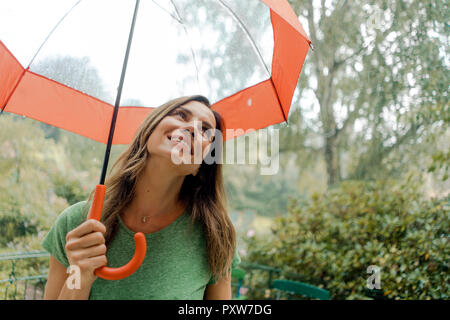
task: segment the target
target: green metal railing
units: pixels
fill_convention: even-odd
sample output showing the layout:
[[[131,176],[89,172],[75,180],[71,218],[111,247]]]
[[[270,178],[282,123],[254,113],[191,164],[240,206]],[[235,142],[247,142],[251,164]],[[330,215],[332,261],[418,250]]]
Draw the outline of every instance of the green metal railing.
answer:
[[[43,299],[45,285],[47,280],[48,272],[48,259],[50,255],[45,251],[34,251],[30,252],[21,252],[5,254],[0,254],[0,299],[7,300],[32,300]],[[250,293],[250,296],[259,299],[274,299],[273,280],[278,279],[282,276],[294,280],[303,281],[305,277],[300,274],[283,272],[282,270],[264,265],[242,261],[239,268],[245,271],[245,277],[242,277],[241,282],[237,281],[232,281],[233,295],[233,299],[245,298],[247,292],[238,293],[239,288],[244,289]]]
[[[246,272],[246,276],[242,282],[241,287],[246,288],[249,297],[257,299],[275,299],[279,294],[274,289],[273,284],[273,280],[282,278],[287,278],[296,281],[304,281],[308,282],[308,279],[303,275],[291,272],[284,272],[283,270],[264,265],[242,261],[238,267]],[[241,296],[234,291],[233,296]]]
[[[48,270],[48,260],[49,254],[44,251],[34,251],[30,252],[22,252],[7,254],[0,254],[0,274],[2,278],[6,275],[8,277],[0,280],[0,298],[6,300],[14,300],[18,299],[23,300],[34,300],[43,299],[45,284],[47,280]]]

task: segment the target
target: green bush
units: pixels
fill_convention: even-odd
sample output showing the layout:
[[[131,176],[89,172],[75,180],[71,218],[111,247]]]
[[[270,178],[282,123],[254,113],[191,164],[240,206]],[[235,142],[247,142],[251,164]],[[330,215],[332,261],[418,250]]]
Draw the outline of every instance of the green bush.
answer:
[[[10,199],[4,199],[0,204],[0,248],[5,247],[17,237],[22,237],[30,235],[34,235],[38,233],[38,227],[35,220],[31,216],[24,213],[18,206],[15,199],[8,198]]]
[[[53,178],[53,185],[55,194],[59,197],[66,199],[69,205],[72,205],[78,202],[85,200],[89,195],[88,191],[83,189],[81,182],[75,179],[70,179],[59,174],[55,174]]]
[[[411,181],[398,186],[391,181],[372,182],[348,181],[322,195],[315,195],[309,200],[299,204],[296,200],[291,201],[287,215],[276,218],[270,236],[258,236],[246,239],[247,251],[246,262],[255,262],[272,266],[281,269],[285,272],[294,272],[304,275],[303,281],[330,291],[332,299],[363,299],[367,297],[393,299],[449,299],[449,293],[449,221],[449,199],[438,199],[425,200]],[[367,280],[372,274],[367,269],[371,264],[380,268],[381,290],[368,289]]]

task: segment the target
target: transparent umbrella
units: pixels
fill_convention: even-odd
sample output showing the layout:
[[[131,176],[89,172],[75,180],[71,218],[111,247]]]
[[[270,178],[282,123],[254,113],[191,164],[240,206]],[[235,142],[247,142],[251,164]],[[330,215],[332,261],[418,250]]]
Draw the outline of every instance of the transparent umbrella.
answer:
[[[227,130],[223,134],[224,140],[232,139],[251,130],[255,130],[286,121],[303,63],[311,44],[296,15],[286,0],[144,0],[115,1],[107,0],[68,0],[50,1],[15,0],[0,2],[0,113],[15,113],[78,134],[107,145],[102,170],[89,217],[100,220],[105,191],[104,184],[112,144],[128,144],[142,121],[154,108],[175,97],[195,92],[207,96],[224,119]],[[133,273],[144,259],[146,250],[145,237],[141,234],[135,234],[136,252],[130,263],[121,268],[102,267],[95,272],[104,279],[121,279]]]

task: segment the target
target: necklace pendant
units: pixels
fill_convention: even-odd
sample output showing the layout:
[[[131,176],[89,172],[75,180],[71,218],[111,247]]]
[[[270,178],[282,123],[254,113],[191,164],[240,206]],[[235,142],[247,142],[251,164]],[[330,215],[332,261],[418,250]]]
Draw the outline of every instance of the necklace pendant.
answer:
[[[142,217],[141,221],[143,222],[141,223],[146,223],[147,222],[147,218],[149,217],[145,216],[143,217]]]

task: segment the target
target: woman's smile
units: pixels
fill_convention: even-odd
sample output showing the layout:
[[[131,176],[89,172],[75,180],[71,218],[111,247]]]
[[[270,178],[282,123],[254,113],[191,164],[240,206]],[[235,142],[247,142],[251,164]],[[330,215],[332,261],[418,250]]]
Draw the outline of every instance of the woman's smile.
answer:
[[[178,136],[173,136],[168,135],[167,137],[171,142],[172,143],[176,145],[180,143],[182,143],[185,147],[186,145],[187,150],[192,154],[190,155],[194,154],[192,152],[192,147],[188,145],[184,139],[182,139]]]

